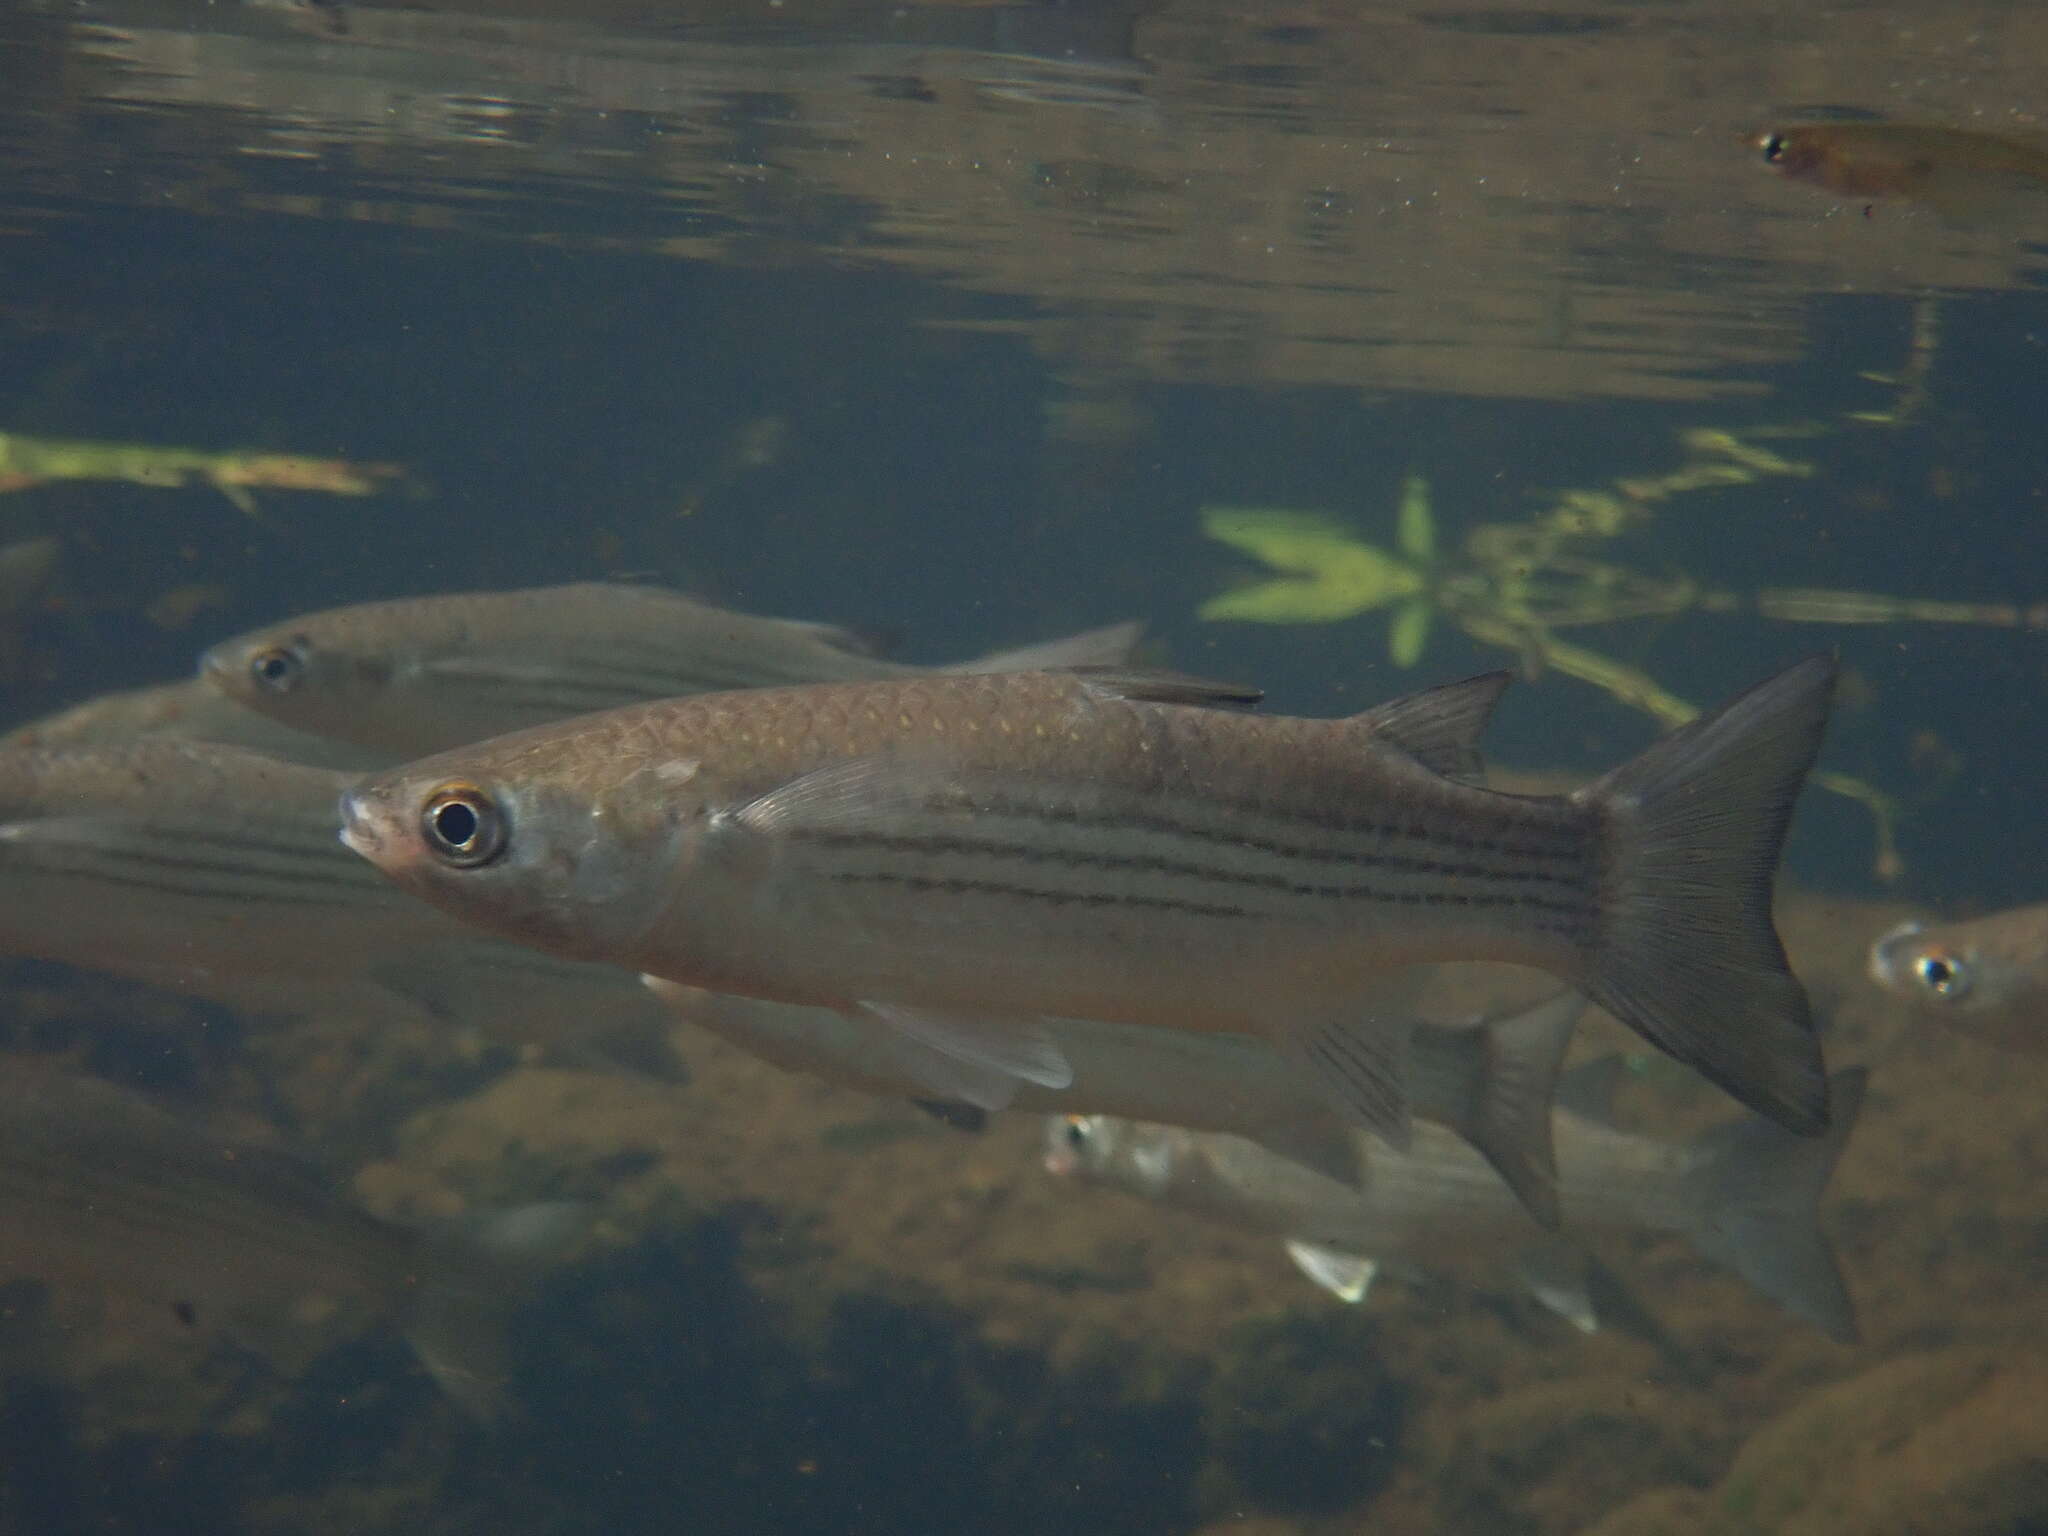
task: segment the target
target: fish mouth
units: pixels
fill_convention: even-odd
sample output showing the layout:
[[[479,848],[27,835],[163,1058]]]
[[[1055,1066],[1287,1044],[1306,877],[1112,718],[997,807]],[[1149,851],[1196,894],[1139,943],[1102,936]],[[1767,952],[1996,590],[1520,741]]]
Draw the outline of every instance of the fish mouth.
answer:
[[[204,651],[198,657],[197,672],[201,678],[218,683],[232,674],[236,669],[232,659],[217,645]]]
[[[384,838],[377,829],[368,798],[361,791],[349,790],[340,796],[338,808],[341,825],[338,832],[339,841],[351,851],[375,864],[380,862],[379,856],[383,850]]]

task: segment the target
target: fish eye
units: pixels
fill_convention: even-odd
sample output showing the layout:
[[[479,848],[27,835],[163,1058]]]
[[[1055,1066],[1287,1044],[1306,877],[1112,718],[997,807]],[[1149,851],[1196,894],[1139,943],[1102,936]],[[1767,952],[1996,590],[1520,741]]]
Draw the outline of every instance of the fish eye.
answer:
[[[258,651],[251,657],[248,666],[249,675],[256,684],[269,691],[283,693],[293,690],[303,678],[305,667],[304,655],[297,647],[289,645],[273,645]]]
[[[1918,980],[1932,993],[1947,1000],[1959,1000],[1968,993],[1970,984],[1968,972],[1964,965],[1948,954],[1941,951],[1930,951],[1916,959],[1913,969]]]
[[[1773,132],[1766,135],[1759,143],[1766,163],[1775,164],[1782,160],[1786,145],[1784,134]]]
[[[1069,1117],[1063,1129],[1063,1138],[1070,1149],[1080,1151],[1086,1147],[1090,1139],[1089,1131],[1085,1120],[1077,1117]]]
[[[457,868],[474,868],[488,863],[502,853],[506,840],[506,818],[493,799],[475,785],[457,782],[441,786],[428,797],[423,806],[420,819],[421,832],[428,846],[444,863]]]

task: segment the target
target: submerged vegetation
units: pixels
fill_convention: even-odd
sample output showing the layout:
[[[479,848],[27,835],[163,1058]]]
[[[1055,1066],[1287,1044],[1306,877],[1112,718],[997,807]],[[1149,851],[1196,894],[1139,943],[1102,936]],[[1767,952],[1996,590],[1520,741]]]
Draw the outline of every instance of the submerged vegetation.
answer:
[[[1530,677],[1552,670],[1596,687],[1668,728],[1685,724],[1700,712],[1643,669],[1561,636],[1560,631],[1695,615],[1749,614],[1775,621],[1826,624],[1924,623],[2048,630],[2048,602],[2027,606],[1968,603],[1809,587],[1763,587],[1746,592],[1707,584],[1685,573],[1655,575],[1603,556],[1603,546],[1652,522],[1659,508],[1689,493],[1814,475],[1812,463],[1787,457],[1750,435],[1703,427],[1679,434],[1685,457],[1674,470],[1554,493],[1548,505],[1524,521],[1474,525],[1454,551],[1442,549],[1429,481],[1414,471],[1403,478],[1391,548],[1367,542],[1336,516],[1305,510],[1211,505],[1200,512],[1205,533],[1280,574],[1238,583],[1200,605],[1204,620],[1283,624],[1333,623],[1380,611],[1388,614],[1390,660],[1405,669],[1419,662],[1440,619],[1480,642],[1513,652]],[[1890,882],[1904,872],[1895,837],[1901,807],[1897,797],[1859,777],[1825,770],[1814,775],[1816,785],[1865,805],[1874,820],[1876,876]],[[1820,430],[1787,428],[1780,436]]]

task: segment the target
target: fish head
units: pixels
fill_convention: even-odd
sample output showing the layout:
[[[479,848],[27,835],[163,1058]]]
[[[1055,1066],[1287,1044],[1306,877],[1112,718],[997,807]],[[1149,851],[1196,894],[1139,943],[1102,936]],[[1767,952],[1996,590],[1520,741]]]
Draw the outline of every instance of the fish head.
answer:
[[[201,655],[199,672],[208,683],[244,706],[297,728],[328,735],[390,684],[394,670],[388,657],[349,642],[348,636],[304,619],[291,625],[252,632],[217,644]]]
[[[1918,922],[1907,922],[1889,931],[1873,944],[1869,959],[1869,973],[1876,982],[1909,1001],[1945,1010],[1956,1010],[1965,1006],[1979,989],[1981,958],[1975,945],[1944,930],[1931,930]]]
[[[459,919],[509,939],[572,958],[624,962],[691,873],[712,816],[703,796],[694,792],[695,762],[626,752],[600,730],[594,743],[587,735],[542,728],[443,754],[361,780],[341,796],[342,842],[395,883]]]
[[[1118,1122],[1101,1115],[1066,1114],[1049,1116],[1045,1123],[1044,1166],[1047,1172],[1059,1177],[1089,1180],[1100,1178],[1104,1167],[1114,1155],[1121,1127]]]
[[[1810,179],[1818,177],[1827,158],[1826,141],[1822,135],[1797,127],[1771,128],[1754,136],[1750,142],[1768,167],[1789,177]]]
[[[1178,1135],[1171,1128],[1123,1120],[1111,1116],[1072,1114],[1048,1117],[1044,1166],[1049,1173],[1087,1183],[1108,1184],[1152,1198],[1164,1194],[1174,1179]]]

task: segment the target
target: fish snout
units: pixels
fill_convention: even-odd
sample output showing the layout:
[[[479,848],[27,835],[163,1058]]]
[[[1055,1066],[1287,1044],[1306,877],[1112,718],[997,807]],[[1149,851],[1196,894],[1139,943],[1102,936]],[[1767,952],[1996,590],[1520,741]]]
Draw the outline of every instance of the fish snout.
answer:
[[[366,789],[351,789],[342,794],[339,801],[339,841],[353,852],[382,868],[388,868],[388,861],[395,850],[390,806],[384,797]]]

